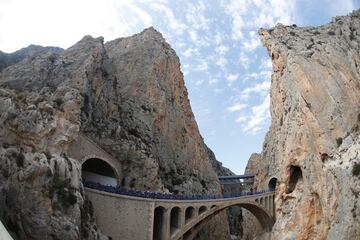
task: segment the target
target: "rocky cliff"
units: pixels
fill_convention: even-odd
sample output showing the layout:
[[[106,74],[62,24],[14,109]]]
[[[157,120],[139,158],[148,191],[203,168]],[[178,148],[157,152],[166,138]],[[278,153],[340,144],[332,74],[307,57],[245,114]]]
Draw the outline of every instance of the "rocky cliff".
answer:
[[[360,185],[359,171],[360,165],[360,138],[359,134],[360,118],[360,45],[360,11],[355,11],[347,16],[334,18],[331,23],[318,27],[277,26],[267,30],[262,28],[259,32],[261,39],[268,51],[273,63],[273,71],[271,87],[271,126],[264,143],[262,154],[251,159],[248,168],[257,168],[257,188],[267,188],[270,181],[276,183],[276,222],[272,231],[272,239],[360,239],[360,203],[359,199]]]
[[[155,29],[150,28],[137,35],[104,43],[102,38],[85,37],[69,49],[47,48],[32,46],[11,54],[0,53],[0,190],[0,218],[16,239],[92,239],[105,238],[96,227],[90,203],[86,199],[81,181],[81,168],[80,159],[69,158],[69,150],[81,134],[89,138],[119,162],[119,181],[123,187],[180,193],[220,193],[220,186],[210,158],[213,158],[201,137],[191,109],[178,58],[173,50]],[[229,235],[228,225],[224,213],[217,217],[199,234],[198,239],[227,239]]]

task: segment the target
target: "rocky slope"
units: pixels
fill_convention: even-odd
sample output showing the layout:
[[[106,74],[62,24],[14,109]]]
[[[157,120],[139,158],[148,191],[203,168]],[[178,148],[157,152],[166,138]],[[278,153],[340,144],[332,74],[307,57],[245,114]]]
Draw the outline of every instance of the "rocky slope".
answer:
[[[271,91],[271,111],[272,123],[264,143],[262,154],[251,159],[248,167],[257,169],[257,188],[266,188],[271,178],[277,178],[276,201],[276,222],[272,231],[272,239],[360,239],[360,202],[358,198],[360,190],[359,166],[360,138],[359,134],[360,118],[360,45],[360,11],[355,11],[348,16],[334,18],[331,23],[318,27],[302,27],[277,25],[274,29],[260,29],[260,36],[272,59],[274,72],[272,76]]]
[[[128,188],[145,189],[178,193],[220,193],[220,186],[210,160],[211,156],[199,133],[189,102],[180,67],[179,60],[174,51],[154,28],[150,28],[134,36],[103,43],[103,39],[87,36],[69,49],[47,48],[32,46],[12,54],[0,54],[0,189],[0,218],[16,239],[93,239],[106,238],[97,230],[92,213],[91,205],[86,199],[81,182],[81,167],[78,160],[68,157],[69,149],[81,133],[95,142],[119,162],[121,185]],[[224,213],[215,218],[212,223],[199,234],[198,239],[226,239],[230,236]]]

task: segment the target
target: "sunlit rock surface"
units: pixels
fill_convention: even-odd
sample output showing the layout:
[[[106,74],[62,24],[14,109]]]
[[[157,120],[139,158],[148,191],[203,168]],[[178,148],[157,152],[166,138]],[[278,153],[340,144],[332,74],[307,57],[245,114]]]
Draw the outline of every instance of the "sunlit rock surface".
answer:
[[[272,59],[273,69],[271,88],[271,111],[272,123],[264,143],[262,154],[249,162],[249,168],[257,169],[257,188],[267,188],[271,178],[277,178],[276,197],[276,222],[272,231],[272,239],[359,239],[360,233],[360,179],[353,171],[354,164],[360,164],[360,139],[359,135],[360,119],[360,47],[360,11],[356,11],[348,16],[334,18],[331,23],[318,27],[302,27],[278,25],[274,28],[259,30],[260,36]]]

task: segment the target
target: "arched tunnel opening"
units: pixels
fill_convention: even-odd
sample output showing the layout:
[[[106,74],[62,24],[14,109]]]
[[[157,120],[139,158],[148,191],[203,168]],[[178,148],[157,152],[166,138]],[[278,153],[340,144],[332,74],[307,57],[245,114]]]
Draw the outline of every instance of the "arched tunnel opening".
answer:
[[[302,171],[300,167],[298,166],[291,165],[289,169],[289,171],[290,175],[287,189],[286,193],[292,193],[295,189],[298,183],[298,182],[302,180]]]
[[[105,185],[113,186],[117,186],[117,178],[115,172],[115,170],[106,162],[100,159],[94,158],[93,158],[86,160],[82,165],[82,179],[86,181],[96,182]]]
[[[274,178],[271,178],[268,184],[268,189],[271,191],[275,191],[277,184],[277,178],[273,177]]]

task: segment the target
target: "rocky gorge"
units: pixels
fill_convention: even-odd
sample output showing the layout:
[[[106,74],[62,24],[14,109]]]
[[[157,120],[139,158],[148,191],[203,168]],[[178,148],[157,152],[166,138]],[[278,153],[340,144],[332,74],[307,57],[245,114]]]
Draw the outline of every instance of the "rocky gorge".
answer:
[[[0,151],[0,187],[2,193],[0,199],[0,219],[16,239],[66,239],[98,239],[107,238],[98,231],[95,223],[91,204],[86,198],[82,185],[80,159],[69,158],[69,150],[80,134],[87,136],[118,161],[120,167],[119,172],[122,186],[127,188],[178,193],[220,193],[220,186],[213,165],[221,167],[213,157],[211,150],[207,148],[201,137],[190,106],[180,67],[179,59],[161,35],[152,27],[132,37],[118,39],[105,43],[102,38],[85,37],[69,49],[49,48],[33,45],[12,54],[1,54],[0,95],[1,116]],[[208,228],[199,234],[199,239],[225,239],[230,236],[225,215],[221,214],[210,223]]]
[[[0,53],[0,219],[14,239],[108,239],[97,226],[92,205],[86,196],[82,183],[81,160],[69,155],[81,135],[89,138],[117,161],[120,184],[124,188],[184,194],[215,194],[221,191],[217,175],[232,175],[231,171],[223,167],[203,141],[193,115],[178,58],[174,50],[154,28],[149,28],[136,35],[103,43],[103,38],[85,37],[68,49],[32,45],[11,54]],[[241,239],[360,239],[360,177],[360,136],[360,110],[358,104],[360,96],[360,11],[355,11],[347,16],[334,18],[331,23],[318,27],[278,26],[258,31],[272,61],[274,70],[271,85],[271,125],[260,154],[252,154],[245,172],[256,174],[254,188],[258,190],[266,189],[273,183],[276,187],[276,221],[271,232],[264,233],[254,217],[248,212],[233,208],[227,215],[223,212],[214,218],[198,235],[196,239],[230,239],[230,233]]]
[[[272,179],[276,184],[276,222],[271,233],[271,239],[360,239],[360,208],[359,195],[360,189],[359,168],[360,164],[359,151],[359,129],[360,117],[358,104],[360,96],[360,11],[356,10],[347,16],[333,18],[331,23],[317,27],[303,27],[278,25],[270,29],[260,29],[259,35],[272,60],[273,71],[270,94],[271,98],[271,125],[264,142],[262,153],[251,157],[248,163],[248,170],[256,173],[256,188],[266,188]]]

